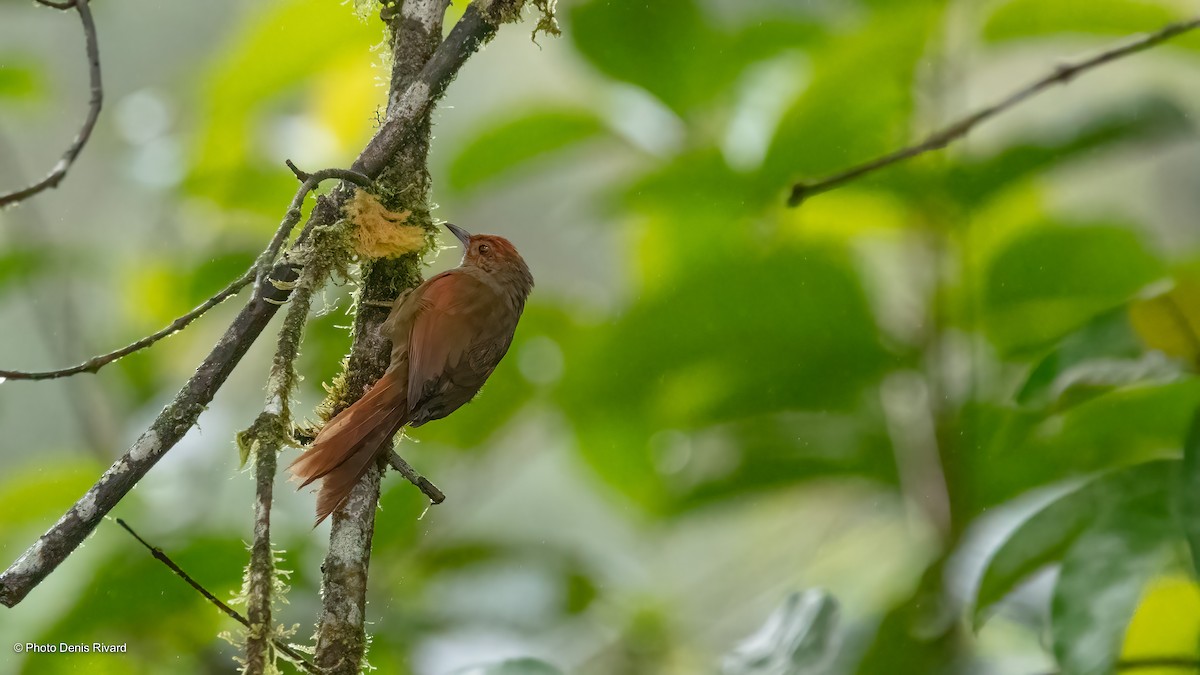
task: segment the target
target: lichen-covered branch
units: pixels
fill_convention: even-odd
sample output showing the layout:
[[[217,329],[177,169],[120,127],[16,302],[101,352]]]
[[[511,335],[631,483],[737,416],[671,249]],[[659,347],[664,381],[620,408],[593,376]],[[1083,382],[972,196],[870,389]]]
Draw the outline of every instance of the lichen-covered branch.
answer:
[[[89,69],[90,95],[88,110],[85,120],[72,142],[60,159],[43,179],[24,188],[5,194],[0,194],[0,208],[14,204],[48,189],[57,187],[86,144],[98,120],[103,102],[103,88],[97,34],[88,0],[70,0],[66,2],[54,2],[39,0],[40,4],[62,10],[74,8],[80,17],[85,37],[85,46]]]
[[[796,183],[792,188],[788,202],[789,206],[798,206],[807,198],[835,189],[877,171],[928,152],[941,149],[966,135],[981,123],[1056,85],[1068,83],[1077,76],[1102,65],[1145,50],[1200,27],[1200,16],[1190,20],[1168,25],[1156,32],[1131,40],[1081,61],[1061,65],[1052,72],[1020,89],[1001,100],[935,132],[922,141],[817,181]]]
[[[387,209],[410,211],[409,224],[432,225],[429,209],[430,184],[427,163],[430,134],[430,112],[467,58],[494,35],[500,23],[518,19],[525,0],[473,1],[445,40],[440,40],[446,0],[404,0],[397,12],[389,6],[383,15],[390,28],[393,59],[387,119],[377,136],[381,143],[364,151],[352,168],[378,177],[375,190]],[[316,665],[333,673],[358,673],[365,653],[366,584],[382,466],[376,464],[367,473],[332,517],[329,552],[323,566],[323,608],[318,627]],[[390,357],[387,341],[378,331],[387,313],[385,305],[402,291],[420,283],[420,254],[378,260],[364,266],[354,326],[354,340],[343,379],[329,410],[335,414],[357,400],[386,370]],[[422,489],[436,502],[442,494],[426,481]]]
[[[289,290],[268,282],[268,278],[284,283],[296,280],[299,266],[284,259],[255,287],[254,294],[189,380],[143,434],[57,522],[0,575],[0,604],[13,607],[73,552],[98,523],[193,425],[249,348],[289,295]],[[276,239],[285,239],[301,218],[300,205],[317,184],[315,178],[301,184],[280,226]],[[336,223],[340,209],[332,198],[318,199],[304,232],[310,232],[317,223]],[[270,266],[269,246],[257,264]]]
[[[282,591],[275,566],[275,553],[271,545],[270,520],[278,455],[290,433],[291,423],[290,398],[296,382],[295,364],[314,293],[323,285],[329,271],[328,262],[312,260],[307,263],[296,283],[280,333],[269,376],[265,408],[249,429],[238,436],[238,444],[243,451],[253,454],[256,485],[254,528],[250,560],[245,574],[244,593],[249,624],[246,634],[244,672],[248,675],[259,675],[274,671],[273,642],[278,637],[272,614],[276,591]]]
[[[267,282],[268,278],[285,283],[296,280],[297,266],[285,260],[277,264],[255,284],[255,292],[199,367],[143,434],[59,520],[0,575],[0,604],[14,606],[76,549],[99,521],[120,501],[159,459],[185,435],[290,293]],[[492,0],[483,10],[474,2],[398,99],[394,116],[377,132],[351,169],[375,181],[409,144],[410,134],[425,123],[429,110],[467,58],[496,33],[498,22],[511,14],[493,10],[523,5],[513,0]],[[412,285],[411,275],[391,264],[367,265],[362,299],[379,301],[390,299],[401,285]],[[344,182],[327,195],[319,198],[300,237],[317,227],[335,224],[354,191]],[[307,182],[299,189],[284,221],[295,225],[300,216],[298,207],[309,190]],[[356,319],[356,325],[377,327],[383,320],[382,311],[365,310]],[[369,379],[370,369],[358,368],[347,381]],[[364,336],[354,352],[363,354],[370,346]],[[400,183],[388,183],[394,197],[404,190]],[[366,383],[359,381],[357,388],[346,389],[360,397]]]

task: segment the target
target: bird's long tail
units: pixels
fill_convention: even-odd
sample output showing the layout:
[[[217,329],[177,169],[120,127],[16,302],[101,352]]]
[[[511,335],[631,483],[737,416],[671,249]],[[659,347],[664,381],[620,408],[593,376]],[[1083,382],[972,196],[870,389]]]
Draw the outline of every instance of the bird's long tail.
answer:
[[[397,373],[389,371],[358,401],[344,410],[327,423],[307,450],[288,467],[294,479],[300,480],[302,487],[323,478],[317,501],[317,525],[344,501],[370,465],[385,449],[389,440],[407,422],[406,387]]]

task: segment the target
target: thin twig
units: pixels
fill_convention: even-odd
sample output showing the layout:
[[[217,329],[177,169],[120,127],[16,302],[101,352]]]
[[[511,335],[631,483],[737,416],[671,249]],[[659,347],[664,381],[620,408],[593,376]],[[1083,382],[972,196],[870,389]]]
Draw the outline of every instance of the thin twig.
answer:
[[[370,186],[371,180],[361,173],[343,169],[327,169],[310,174],[298,171],[289,159],[288,164],[299,175],[303,174],[302,183],[284,219],[266,250],[261,254],[253,267],[222,290],[191,311],[175,320],[165,328],[113,352],[93,357],[77,365],[61,369],[45,371],[22,371],[0,370],[0,382],[7,380],[24,380],[31,381],[61,378],[81,373],[95,373],[105,366],[137,351],[149,347],[160,340],[181,330],[211,309],[236,294],[258,276],[265,277],[283,245],[301,216],[300,207],[309,192],[313,191],[323,181],[335,178],[366,187]]]
[[[236,294],[254,279],[254,271],[250,270],[185,315],[181,316],[159,331],[145,337],[115,351],[93,357],[77,365],[57,370],[41,371],[20,371],[0,370],[0,380],[26,380],[31,381],[61,378],[81,373],[95,373],[105,366],[122,358],[147,347],[181,330],[211,309]]]
[[[1158,31],[1130,41],[1078,62],[1061,65],[1051,73],[1018,90],[997,103],[982,109],[932,134],[919,143],[896,151],[814,182],[798,182],[792,188],[787,205],[795,207],[812,196],[833,190],[845,184],[897,163],[944,147],[964,136],[981,123],[1058,84],[1065,84],[1082,73],[1120,58],[1140,52],[1200,27],[1200,16],[1190,20],[1168,25]]]
[[[357,185],[364,188],[370,188],[373,180],[361,172],[347,169],[330,168],[310,173],[301,170],[288,158],[285,163],[301,182],[301,187],[290,205],[284,221],[290,220],[292,225],[278,230],[267,248],[256,263],[257,273],[256,286],[261,287],[268,271],[285,243],[295,223],[299,221],[304,200],[321,182],[331,179],[337,179]],[[303,243],[312,227],[306,227],[297,240],[297,244]]]
[[[91,93],[88,113],[83,124],[71,144],[46,177],[30,186],[0,196],[0,208],[17,203],[47,189],[57,187],[89,139],[98,119],[103,101],[103,90],[96,29],[89,5],[89,0],[69,0],[69,2],[52,2],[48,0],[38,0],[41,4],[63,10],[74,8],[79,15],[85,34]]]
[[[225,614],[249,629],[250,621],[214,595],[182,569],[167,555],[159,548],[151,545],[139,535],[122,518],[116,518],[116,522],[150,552],[153,557],[161,562]],[[302,654],[286,643],[279,639],[272,639],[275,648],[285,655],[294,663],[310,673],[318,672],[315,666]]]
[[[424,493],[434,505],[441,504],[445,499],[445,494],[436,486],[418,472],[393,450],[388,457],[390,466]]]

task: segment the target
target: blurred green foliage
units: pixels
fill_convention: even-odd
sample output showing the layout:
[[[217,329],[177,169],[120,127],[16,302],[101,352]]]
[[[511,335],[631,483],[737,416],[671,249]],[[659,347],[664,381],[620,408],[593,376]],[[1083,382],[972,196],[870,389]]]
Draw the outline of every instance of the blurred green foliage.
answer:
[[[985,641],[1019,633],[1028,652],[1047,628],[1053,640],[1041,658],[1074,675],[1111,673],[1149,580],[1196,569],[1184,547],[1197,542],[1197,439],[1183,443],[1200,398],[1200,301],[1192,246],[1168,246],[1151,208],[1110,209],[1100,187],[1087,194],[1101,209],[1055,199],[1055,185],[1193,139],[1194,102],[1168,85],[1079,103],[1061,95],[1052,106],[1072,109],[1068,124],[1047,108],[967,146],[911,161],[788,211],[782,204],[791,181],[815,179],[902,146],[965,110],[952,69],[977,58],[994,66],[1025,47],[1064,56],[1180,18],[1177,4],[1142,0],[1005,0],[977,5],[968,17],[939,1],[842,3],[827,13],[763,2],[722,9],[699,0],[560,2],[566,37],[555,47],[591,80],[579,100],[533,99],[478,115],[464,137],[435,139],[447,170],[435,173],[437,198],[447,214],[537,186],[570,165],[588,167],[588,186],[619,264],[601,310],[575,300],[569,288],[540,283],[508,356],[477,400],[449,420],[414,431],[405,452],[430,475],[462,478],[445,489],[487,495],[523,470],[547,435],[561,434],[579,473],[625,522],[660,537],[785,496],[847,494],[864,503],[903,503],[910,550],[872,550],[852,567],[866,579],[879,557],[920,561],[895,592],[819,631],[819,647],[845,643],[829,672],[929,674],[1015,672]],[[443,532],[419,519],[425,504],[409,485],[388,481],[372,567],[371,662],[385,672],[409,672],[433,644],[483,626],[520,642],[587,643],[559,650],[558,669],[587,675],[713,672],[744,629],[708,641],[663,588],[704,561],[692,559],[622,595],[606,557],[586,545],[545,541],[534,526],[557,515],[550,503],[520,522]],[[328,154],[348,162],[370,133],[383,90],[374,83],[379,24],[328,0],[281,0],[251,11],[203,70],[185,180],[175,196],[205,203],[214,233],[200,250],[176,250],[129,273],[131,336],[183,313],[245,269],[294,190],[295,178],[261,147],[265,137],[297,121],[323,129]],[[130,667],[137,672],[202,672],[227,666],[233,649],[212,637],[228,623],[140,550],[109,546],[40,635],[153,635]],[[11,477],[0,486],[0,523],[10,552],[73,500],[98,467],[80,461],[50,473]],[[349,346],[346,287],[331,289],[307,330],[301,363],[304,401],[318,400]],[[228,595],[239,583],[245,532],[227,524],[160,543],[195,576]],[[178,338],[114,366],[128,411],[154,406],[205,345]],[[320,545],[298,530],[282,534],[295,589],[283,621],[312,623]],[[769,642],[727,663],[726,672],[822,674],[794,666],[804,632],[768,625]],[[0,289],[44,276],[55,252],[13,247],[0,252]],[[0,97],[25,97],[43,88],[37,69],[0,68]],[[1140,57],[1146,72],[1170,58],[1194,76],[1196,36]],[[517,587],[496,606],[447,602],[494,577]],[[543,662],[504,659],[462,673],[519,675],[559,672]],[[494,228],[522,242],[521,224],[546,206],[531,199]],[[752,144],[734,133],[749,114],[762,145],[732,159],[729,147]],[[974,555],[979,537],[989,544],[982,572],[957,572],[956,557]],[[591,251],[551,251],[537,265],[591,263]],[[31,656],[19,667],[30,673],[69,666]],[[1059,571],[1046,588],[1026,584],[1051,565]],[[810,526],[797,516],[786,537],[797,536]],[[757,569],[756,549],[747,547],[743,568]],[[598,518],[575,528],[585,543]],[[208,449],[233,466],[233,449]],[[475,59],[502,58],[495,44]],[[988,103],[1008,89],[986,86]],[[570,640],[553,631],[572,621]],[[786,70],[789,86],[768,76]]]

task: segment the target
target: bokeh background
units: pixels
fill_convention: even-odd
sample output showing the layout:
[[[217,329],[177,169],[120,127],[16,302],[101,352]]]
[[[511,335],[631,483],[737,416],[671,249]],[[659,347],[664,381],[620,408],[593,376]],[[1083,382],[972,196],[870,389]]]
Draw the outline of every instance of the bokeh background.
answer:
[[[1198,656],[1200,596],[1169,502],[1189,420],[1198,403],[1200,208],[1200,32],[1103,68],[1009,112],[952,147],[786,209],[786,188],[900,147],[1078,56],[1197,11],[1194,3],[1148,0],[559,0],[563,37],[530,39],[534,21],[508,27],[465,67],[436,112],[432,161],[437,217],[516,241],[539,283],[510,353],[473,405],[411,433],[398,449],[450,497],[427,513],[421,494],[393,473],[386,478],[371,567],[368,661],[381,672],[443,675],[511,657],[532,657],[580,675],[979,673],[1034,675],[1088,653]],[[37,369],[70,365],[159,329],[240,275],[274,230],[296,186],[284,159],[308,169],[349,165],[376,127],[386,71],[382,27],[369,4],[319,0],[165,2],[95,1],[107,99],[95,136],[60,188],[0,214],[0,367]],[[237,628],[109,521],[17,608],[0,611],[0,673],[196,673],[233,671]],[[196,366],[241,304],[235,298],[181,333],[89,377],[0,384],[0,563],[10,563],[128,447]],[[115,511],[222,598],[238,591],[251,533],[253,477],[239,466],[233,438],[260,410],[273,339],[260,339],[194,429]],[[73,136],[86,107],[86,73],[77,18],[22,1],[0,0],[0,187],[16,187],[42,175]],[[278,616],[301,643],[313,633],[328,525],[311,529],[313,497],[282,482],[272,520],[291,588]],[[320,298],[303,346],[298,410],[312,410],[349,347],[350,282],[338,278]],[[17,656],[8,642],[128,642],[127,655]],[[792,593],[823,588],[839,607],[807,630]],[[457,264],[457,249],[430,260],[429,273]],[[779,611],[755,644],[729,654]],[[1009,567],[983,571],[998,548]],[[1038,511],[1042,529],[1017,526]]]

